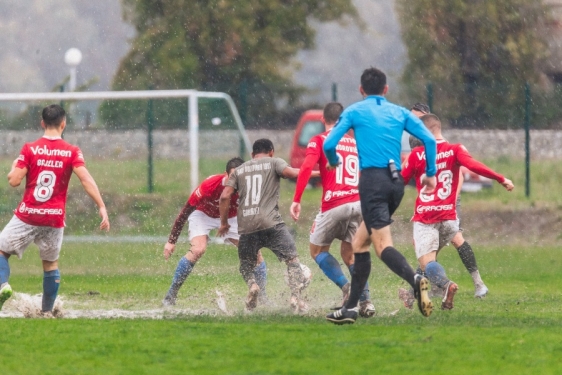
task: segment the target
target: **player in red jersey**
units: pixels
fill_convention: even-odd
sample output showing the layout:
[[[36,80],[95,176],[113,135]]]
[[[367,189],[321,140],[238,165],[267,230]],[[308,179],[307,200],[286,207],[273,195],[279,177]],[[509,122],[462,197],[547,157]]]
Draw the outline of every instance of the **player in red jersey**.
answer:
[[[227,161],[225,173],[210,176],[201,183],[191,195],[175,221],[170,235],[163,252],[164,257],[167,261],[175,250],[176,243],[187,220],[189,220],[189,233],[190,249],[178,263],[172,283],[162,303],[166,306],[175,305],[178,292],[198,260],[202,257],[206,250],[209,232],[220,227],[219,200],[227,179],[234,170],[245,162],[239,157]],[[228,215],[228,220],[230,227],[225,242],[233,244],[237,246],[239,238],[237,221],[238,195],[234,194],[231,198]],[[266,265],[260,251],[254,272],[260,289],[259,299],[262,303],[266,301]]]
[[[99,213],[102,220],[99,228],[109,230],[110,226],[105,205],[94,180],[85,167],[83,155],[79,148],[64,141],[61,137],[66,125],[66,114],[63,108],[58,105],[51,105],[43,109],[41,125],[45,130],[44,136],[36,141],[24,145],[17,159],[13,162],[11,170],[8,175],[9,184],[13,187],[19,186],[25,177],[26,181],[24,196],[10,221],[0,235],[0,308],[12,294],[12,289],[8,282],[10,271],[8,260],[11,255],[16,255],[21,258],[27,246],[33,242],[37,244],[44,269],[42,311],[45,316],[52,316],[54,304],[58,293],[60,278],[58,263],[65,224],[65,207],[69,180],[73,172],[77,175],[87,194],[92,198],[99,208]]]
[[[464,239],[462,226],[460,228],[461,220],[460,216],[461,198],[461,191],[464,180],[464,176],[460,172],[457,193],[456,208],[459,221],[459,232],[452,238],[451,243],[457,251],[463,264],[472,277],[475,289],[474,298],[482,298],[487,295],[488,289],[481,277],[474,252],[471,245]],[[411,109],[412,113],[419,117],[430,113],[429,107],[422,103],[416,103]],[[410,135],[409,140],[411,149],[423,144],[416,138]],[[401,299],[405,300],[405,305],[409,305],[410,301],[406,290],[401,290]],[[437,295],[442,295],[446,291],[438,289],[433,284],[431,292]]]
[[[462,144],[451,144],[445,141],[441,133],[441,123],[438,117],[432,114],[427,114],[420,118],[437,140],[437,186],[434,194],[428,195],[423,193],[421,180],[425,172],[425,155],[423,147],[417,147],[413,149],[401,172],[406,184],[411,178],[415,178],[418,195],[414,215],[412,219],[414,223],[414,242],[416,254],[421,269],[427,276],[432,284],[445,290],[441,308],[449,311],[453,306],[453,299],[458,288],[457,284],[448,279],[444,269],[436,260],[439,251],[445,244],[449,243],[459,230],[459,222],[456,210],[456,205],[458,186],[460,179],[460,167],[463,166],[480,175],[496,180],[510,192],[514,187],[512,181],[497,173],[472,157]]]
[[[354,259],[351,241],[362,220],[358,189],[359,177],[359,165],[355,139],[346,135],[338,142],[337,151],[343,163],[334,170],[328,171],[326,167],[327,161],[323,151],[323,142],[340,117],[343,107],[340,103],[331,102],[326,105],[323,112],[323,121],[326,131],[311,138],[307,147],[307,152],[297,180],[293,202],[290,209],[292,218],[296,221],[300,218],[301,207],[300,203],[303,192],[307,185],[314,166],[318,163],[323,190],[321,208],[312,225],[310,232],[310,254],[327,277],[332,281],[342,290],[344,303],[349,295],[350,284],[343,272],[338,261],[329,253],[330,245],[336,238],[341,240],[340,255],[352,274],[354,265]],[[375,308],[370,299],[367,283],[360,299],[360,314],[365,317],[372,317],[375,313]]]

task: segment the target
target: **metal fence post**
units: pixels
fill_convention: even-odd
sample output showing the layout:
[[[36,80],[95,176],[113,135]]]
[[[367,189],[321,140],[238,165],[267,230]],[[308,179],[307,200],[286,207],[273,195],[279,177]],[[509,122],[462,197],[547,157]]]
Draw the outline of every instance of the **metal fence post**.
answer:
[[[433,91],[433,87],[432,83],[428,83],[426,86],[426,90],[427,104],[430,110],[430,112],[433,112],[433,98],[434,96]]]
[[[240,84],[240,116],[244,125],[247,119],[247,102],[248,88],[248,84],[245,78]],[[246,152],[244,140],[240,135],[239,142],[239,156],[244,159]]]
[[[332,83],[332,91],[331,89],[332,95],[332,100],[333,102],[337,102],[338,95],[337,90],[337,83],[333,82],[335,83]]]
[[[525,115],[524,119],[525,137],[525,193],[526,197],[530,197],[530,125],[531,97],[530,84],[527,82],[525,85]]]
[[[147,119],[147,124],[148,132],[147,130],[148,161],[148,185],[147,187],[148,193],[152,193],[154,189],[153,182],[153,128],[154,124],[153,105],[153,99],[148,100],[146,117]]]

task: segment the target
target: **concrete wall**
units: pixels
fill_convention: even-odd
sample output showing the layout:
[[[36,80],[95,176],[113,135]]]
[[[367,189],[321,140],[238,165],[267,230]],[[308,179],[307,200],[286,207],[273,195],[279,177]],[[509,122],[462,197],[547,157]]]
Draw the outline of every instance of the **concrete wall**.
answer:
[[[147,157],[147,133],[141,130],[129,131],[85,131],[65,133],[65,140],[80,146],[87,159],[91,158],[122,159],[143,158]],[[444,134],[451,143],[463,143],[474,156],[481,159],[496,158],[502,156],[517,158],[524,158],[524,132],[519,130],[499,130],[481,131],[459,130],[445,130]],[[214,131],[200,133],[200,156],[205,157],[229,157],[238,155],[240,147],[239,137],[235,131]],[[189,142],[187,130],[167,130],[153,132],[155,158],[178,158],[187,159],[189,155]],[[562,159],[562,131],[541,130],[531,132],[531,159]],[[1,131],[0,136],[0,157],[15,158],[24,142],[33,141],[43,134],[38,131]],[[292,142],[293,131],[280,131],[259,130],[247,132],[251,141],[261,138],[268,138],[272,140],[276,148],[277,155],[284,158],[288,157]]]

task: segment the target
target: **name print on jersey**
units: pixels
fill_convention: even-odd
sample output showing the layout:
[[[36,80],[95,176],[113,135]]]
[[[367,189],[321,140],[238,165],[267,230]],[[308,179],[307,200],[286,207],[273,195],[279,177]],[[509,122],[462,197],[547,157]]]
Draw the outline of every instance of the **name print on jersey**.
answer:
[[[61,161],[46,160],[42,159],[38,159],[37,162],[37,166],[49,167],[54,168],[63,168],[63,162]]]

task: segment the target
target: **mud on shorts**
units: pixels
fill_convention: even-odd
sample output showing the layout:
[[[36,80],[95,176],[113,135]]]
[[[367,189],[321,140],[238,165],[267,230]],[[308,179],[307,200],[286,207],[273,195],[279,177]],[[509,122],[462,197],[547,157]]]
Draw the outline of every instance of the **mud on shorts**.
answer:
[[[416,257],[419,258],[433,251],[439,250],[452,240],[453,238],[459,230],[459,219],[455,220],[448,220],[437,223],[430,224],[426,224],[419,222],[414,222],[414,226],[413,233]]]
[[[264,247],[270,249],[277,257],[280,261],[284,261],[292,259],[298,256],[296,246],[293,238],[288,229],[284,223],[280,223],[270,228],[246,234],[241,234],[238,246],[238,252],[240,261],[241,273],[252,271],[256,264],[258,251]],[[250,270],[242,269],[244,267],[252,268]]]
[[[318,213],[313,223],[310,233],[310,243],[319,246],[328,246],[336,239],[347,242],[351,242],[362,220],[361,209],[361,205],[360,201],[356,201],[343,204],[326,211]]]
[[[40,258],[43,260],[52,262],[58,260],[62,244],[64,228],[57,228],[45,226],[36,226],[25,223],[14,215],[5,227],[0,234],[0,250],[11,255],[16,255],[21,259],[26,248],[33,242],[38,246]]]
[[[198,236],[208,236],[211,230],[217,229],[221,227],[220,218],[212,218],[203,212],[195,209],[188,218],[188,235],[189,241]],[[232,239],[237,240],[239,239],[237,218],[236,216],[228,219],[228,223],[230,227],[227,233],[224,237],[226,239]]]
[[[391,217],[398,207],[404,195],[404,182],[401,175],[395,180],[392,179],[390,172],[388,168],[366,168],[361,171],[359,183],[359,191],[361,204],[362,216],[369,234],[371,234],[371,228],[380,229],[390,225],[393,221]]]

